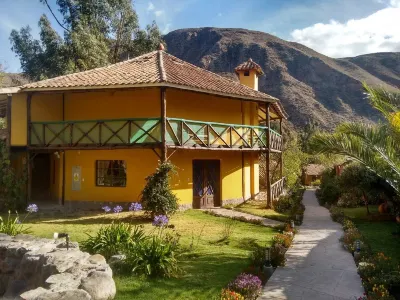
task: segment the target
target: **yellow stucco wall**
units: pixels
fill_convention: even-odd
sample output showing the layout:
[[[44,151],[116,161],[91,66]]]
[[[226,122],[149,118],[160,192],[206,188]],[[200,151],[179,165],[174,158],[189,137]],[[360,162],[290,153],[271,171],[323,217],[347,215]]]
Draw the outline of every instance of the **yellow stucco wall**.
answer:
[[[65,96],[65,120],[86,120],[107,119],[153,117],[160,117],[160,90],[155,88],[150,89],[144,89],[120,91],[85,92],[79,93],[67,93]]]
[[[11,146],[26,146],[27,142],[27,115],[26,98],[26,94],[14,94],[12,98],[11,121]]]
[[[136,201],[145,184],[145,177],[155,170],[158,158],[152,151],[143,149],[121,150],[67,150],[65,156],[66,164],[65,201],[95,201],[110,202]],[[172,177],[171,184],[182,204],[191,204],[193,196],[192,163],[194,159],[218,159],[221,163],[221,200],[239,199],[243,197],[248,198],[258,193],[258,161],[256,154],[244,153],[242,162],[242,152],[232,151],[179,150],[170,158],[177,167],[178,173]],[[153,88],[140,90],[64,93],[64,120],[85,120],[145,117],[160,117],[160,89]],[[167,89],[167,116],[171,117],[195,120],[235,124],[256,125],[258,121],[257,116],[257,104],[185,91]],[[127,187],[96,187],[95,180],[95,160],[125,160],[127,164]],[[32,121],[51,121],[62,120],[62,94],[35,94],[32,98]],[[13,145],[26,145],[26,94],[18,94],[13,96],[13,119],[20,122],[13,122],[12,133],[12,139]],[[54,200],[60,201],[62,196],[62,166],[63,154],[58,158],[53,155],[51,159],[51,190]],[[82,170],[81,185],[81,191],[72,191],[72,166],[81,166]],[[242,188],[243,184],[242,179],[244,175],[244,192]]]
[[[251,70],[250,72],[249,70],[249,76],[244,76],[244,72],[242,70],[239,74],[239,77],[240,83],[245,85],[253,89],[258,90],[258,77],[255,70]]]
[[[132,150],[79,150],[66,151],[66,178],[65,201],[81,201],[124,202],[137,201],[142,190],[145,184],[145,179],[149,174],[153,173],[157,165],[158,158],[151,150],[139,149]],[[178,150],[171,158],[172,163],[176,166],[177,174],[172,174],[171,183],[172,189],[176,194],[180,200],[180,204],[192,204],[193,194],[193,174],[192,161],[195,159],[215,159],[220,160],[221,194],[222,200],[238,199],[242,197],[242,189],[241,185],[242,179],[242,161],[240,152],[215,152],[198,150],[188,151]],[[95,164],[96,160],[125,160],[127,167],[127,187],[97,187],[95,176]],[[73,166],[81,166],[81,191],[72,191],[72,170]],[[57,194],[59,186],[57,183],[53,193]],[[60,159],[58,166],[62,163]],[[57,173],[59,175],[61,168]]]
[[[241,124],[242,119],[241,106],[241,101],[224,98],[186,91],[175,90],[173,89],[167,89],[166,95],[167,101],[167,117],[175,118],[179,118],[212,122]]]

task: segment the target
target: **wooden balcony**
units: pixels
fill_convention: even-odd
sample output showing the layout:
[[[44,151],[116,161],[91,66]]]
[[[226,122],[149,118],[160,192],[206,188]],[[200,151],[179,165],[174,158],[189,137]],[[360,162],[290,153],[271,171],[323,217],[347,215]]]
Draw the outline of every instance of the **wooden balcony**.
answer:
[[[143,148],[148,147],[152,148],[159,147],[162,143],[162,123],[160,118],[137,118],[133,119],[69,121],[49,122],[31,122],[30,127],[30,140],[29,147],[34,148],[49,149],[53,148],[70,149],[126,148],[138,147]],[[268,149],[267,140],[267,127],[209,122],[205,122],[172,118],[167,118],[165,140],[167,148],[198,149],[234,150],[245,151],[258,151]],[[282,148],[282,136],[270,128],[270,137],[271,151],[280,152]]]

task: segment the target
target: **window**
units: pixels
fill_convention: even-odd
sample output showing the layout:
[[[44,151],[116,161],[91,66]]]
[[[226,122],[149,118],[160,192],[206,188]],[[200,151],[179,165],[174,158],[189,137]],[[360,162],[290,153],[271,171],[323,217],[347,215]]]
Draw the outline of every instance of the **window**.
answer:
[[[111,187],[126,187],[126,162],[122,160],[96,160],[96,186]]]
[[[249,71],[245,71],[244,74],[244,76],[249,76],[250,75]]]

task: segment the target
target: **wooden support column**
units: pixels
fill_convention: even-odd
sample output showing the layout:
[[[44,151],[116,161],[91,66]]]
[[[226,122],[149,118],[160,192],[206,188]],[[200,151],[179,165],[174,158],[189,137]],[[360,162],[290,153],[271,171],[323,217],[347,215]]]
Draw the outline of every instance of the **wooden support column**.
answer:
[[[13,95],[9,94],[7,96],[7,109],[6,113],[7,123],[7,148],[10,156],[11,144],[11,116],[12,96]]]
[[[280,179],[283,178],[283,152],[284,154],[283,147],[283,134],[282,123],[282,119],[281,117],[279,121],[280,127],[280,132],[282,140],[282,147],[280,155]]]
[[[66,179],[66,154],[65,149],[62,153],[62,190],[61,205],[64,205],[65,203],[65,197]],[[64,122],[65,120],[65,93],[63,93],[62,96],[62,118]],[[71,131],[71,144],[72,142],[72,129]],[[60,156],[61,158],[61,154],[60,152]]]
[[[33,157],[30,152],[29,147],[31,143],[31,101],[32,95],[30,92],[27,97],[27,161],[26,159],[27,167],[27,202],[28,204],[31,200],[31,193],[32,173],[32,161]]]
[[[165,87],[161,87],[160,103],[161,105],[161,143],[162,141],[161,150],[161,161],[166,163],[167,159],[167,154],[166,135],[167,129],[166,108],[166,89]]]
[[[267,135],[267,139],[266,164],[266,178],[267,198],[267,208],[271,208],[272,206],[272,195],[271,191],[270,172],[270,110],[269,112],[270,104],[266,102],[265,110],[266,108],[266,119]]]

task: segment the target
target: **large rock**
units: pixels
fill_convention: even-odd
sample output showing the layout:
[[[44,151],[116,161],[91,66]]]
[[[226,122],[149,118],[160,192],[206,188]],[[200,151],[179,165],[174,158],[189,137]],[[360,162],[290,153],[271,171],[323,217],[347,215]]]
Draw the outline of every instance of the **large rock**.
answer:
[[[97,271],[93,271],[93,272],[89,274],[86,278],[82,279],[80,288],[88,292],[93,300],[103,300],[114,299],[116,292],[116,288],[115,283],[112,278],[112,277],[105,273]]]
[[[102,255],[93,255],[80,251],[77,242],[68,250],[64,248],[63,242],[57,242],[28,235],[19,235],[14,238],[0,233],[0,299],[46,300],[59,299],[90,300],[113,299],[117,291],[112,276],[112,270]]]

